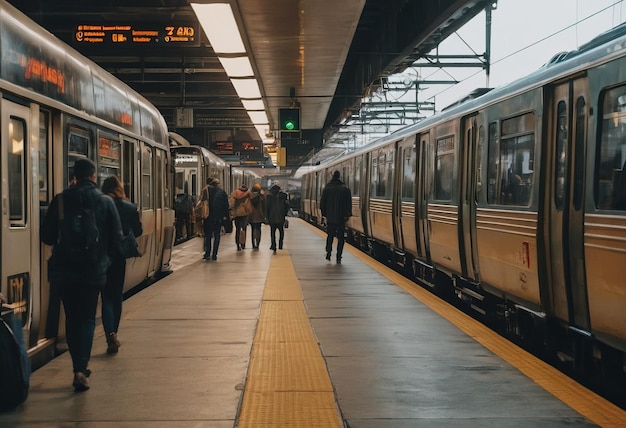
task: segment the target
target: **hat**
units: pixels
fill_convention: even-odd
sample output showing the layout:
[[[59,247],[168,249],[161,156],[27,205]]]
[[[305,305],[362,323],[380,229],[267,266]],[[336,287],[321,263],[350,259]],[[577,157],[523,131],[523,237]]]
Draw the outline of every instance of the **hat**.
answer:
[[[79,159],[75,161],[73,168],[73,173],[76,179],[80,181],[81,180],[94,176],[96,168],[94,164],[91,160],[87,159]]]
[[[255,191],[260,191],[261,189],[261,187],[259,183],[255,183],[252,188]]]
[[[332,178],[335,179],[339,179],[340,175],[339,171],[334,171]]]

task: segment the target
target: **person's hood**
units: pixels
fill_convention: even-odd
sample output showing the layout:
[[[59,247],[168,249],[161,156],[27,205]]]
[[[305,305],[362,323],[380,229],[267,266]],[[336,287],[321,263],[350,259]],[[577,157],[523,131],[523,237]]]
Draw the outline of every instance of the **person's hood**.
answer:
[[[250,193],[248,190],[244,191],[238,188],[239,189],[235,189],[232,194],[232,197],[236,199],[241,199],[245,197],[250,195]]]
[[[269,190],[271,193],[276,194],[281,190],[280,186],[276,185],[273,185]]]

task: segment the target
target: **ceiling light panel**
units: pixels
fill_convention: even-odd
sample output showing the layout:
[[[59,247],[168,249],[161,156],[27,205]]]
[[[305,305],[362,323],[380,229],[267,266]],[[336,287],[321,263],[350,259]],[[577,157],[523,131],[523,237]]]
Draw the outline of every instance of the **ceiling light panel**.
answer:
[[[239,97],[248,99],[261,98],[261,95],[258,83],[257,83],[256,79],[230,79]]]
[[[246,51],[235,19],[230,5],[223,3],[214,3],[208,4],[190,3],[211,45],[216,53],[245,53]]]
[[[248,57],[227,58],[223,57],[219,57],[219,59],[226,72],[229,77],[253,77],[254,75],[250,61]]]

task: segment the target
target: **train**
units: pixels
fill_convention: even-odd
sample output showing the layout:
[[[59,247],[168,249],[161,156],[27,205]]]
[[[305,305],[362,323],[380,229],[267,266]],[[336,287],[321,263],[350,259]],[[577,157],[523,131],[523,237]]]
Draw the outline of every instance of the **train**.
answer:
[[[345,225],[348,242],[412,277],[416,282],[444,296],[448,296],[516,342],[554,362],[565,371],[580,379],[592,378],[612,391],[626,384],[626,24],[598,36],[575,51],[559,53],[539,69],[524,78],[453,105],[434,115],[302,175],[301,217],[319,227],[325,227],[320,210],[321,192],[336,170],[352,192],[352,215]]]
[[[2,211],[1,241],[0,290],[8,299],[8,307],[22,324],[24,340],[34,370],[57,355],[57,343],[64,337],[63,318],[58,293],[49,287],[46,262],[52,249],[40,243],[40,223],[53,196],[69,186],[74,162],[86,157],[96,163],[98,185],[109,175],[119,175],[130,200],[138,206],[144,234],[137,239],[142,256],[128,260],[124,291],[169,272],[174,236],[174,213],[172,207],[172,165],[167,124],[159,111],[142,96],[42,28],[5,1],[0,1],[0,50],[2,58],[0,65],[0,122],[2,145],[0,158]]]

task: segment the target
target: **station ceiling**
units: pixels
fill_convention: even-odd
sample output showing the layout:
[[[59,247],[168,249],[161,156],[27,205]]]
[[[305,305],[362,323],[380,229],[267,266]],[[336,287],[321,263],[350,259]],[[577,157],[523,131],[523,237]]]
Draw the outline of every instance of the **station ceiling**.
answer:
[[[330,136],[346,113],[358,111],[359,100],[370,90],[378,85],[382,77],[402,71],[431,50],[493,1],[482,0],[223,0],[231,4],[258,79],[272,131],[278,127],[278,109],[289,107],[296,99],[301,109],[301,127],[320,136]],[[252,137],[257,135],[252,123],[223,67],[201,28],[188,0],[7,0],[42,26],[142,94],[162,112],[172,131],[190,126],[184,115],[193,115],[193,128],[202,132],[235,134],[247,129]],[[145,35],[143,42],[128,41],[126,31],[108,31],[103,42],[89,42],[77,37],[85,26],[118,26],[122,29],[133,28]],[[112,34],[122,34],[122,40],[113,42]],[[168,26],[171,36],[184,39],[168,39]],[[216,2],[200,0],[196,3]]]

